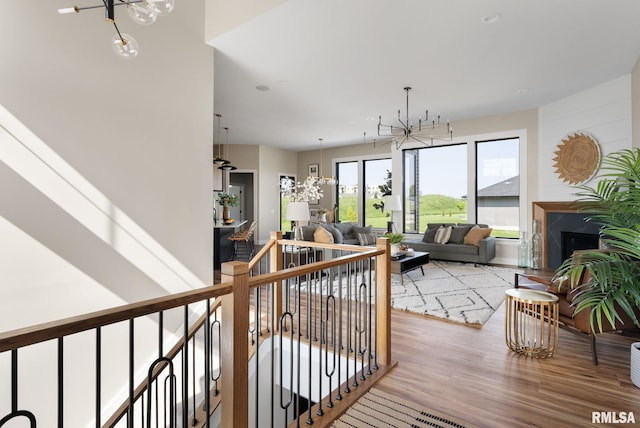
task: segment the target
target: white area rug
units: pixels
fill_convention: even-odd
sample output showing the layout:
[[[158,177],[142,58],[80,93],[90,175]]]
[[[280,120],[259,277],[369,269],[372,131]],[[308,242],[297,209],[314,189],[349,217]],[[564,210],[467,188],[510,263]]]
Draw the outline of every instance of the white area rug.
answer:
[[[419,269],[404,274],[404,284],[401,284],[400,276],[392,274],[392,307],[474,327],[481,327],[501,305],[504,299],[505,289],[513,288],[514,274],[519,269],[478,265],[438,261],[432,261],[424,267],[424,277]]]

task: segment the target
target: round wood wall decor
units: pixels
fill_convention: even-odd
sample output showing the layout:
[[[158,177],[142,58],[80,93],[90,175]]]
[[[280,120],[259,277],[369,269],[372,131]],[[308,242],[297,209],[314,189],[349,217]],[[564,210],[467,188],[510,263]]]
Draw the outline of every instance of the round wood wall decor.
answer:
[[[600,160],[600,150],[596,141],[589,135],[580,133],[576,133],[562,140],[562,143],[557,146],[558,150],[554,152],[556,154],[554,167],[556,168],[556,172],[562,180],[572,185],[584,183],[593,177],[599,166]]]

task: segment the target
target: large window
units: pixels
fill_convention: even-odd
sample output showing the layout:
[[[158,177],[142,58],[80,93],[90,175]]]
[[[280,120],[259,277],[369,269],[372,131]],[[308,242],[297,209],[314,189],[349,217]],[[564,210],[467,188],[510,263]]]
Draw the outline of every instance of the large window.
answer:
[[[477,222],[490,225],[493,229],[492,237],[517,238],[519,233],[520,176],[519,171],[519,138],[476,142],[476,169],[477,173],[476,186],[476,211]]]
[[[391,159],[379,159],[375,160],[364,160],[363,164],[365,181],[364,182],[364,225],[372,225],[376,228],[386,228],[387,221],[391,219],[389,211],[384,210],[383,196],[391,194]]]
[[[292,231],[291,223],[293,222],[286,219],[286,209],[289,202],[289,196],[283,196],[282,192],[280,192],[280,230],[283,232],[287,232]],[[280,181],[287,179],[291,180],[295,182],[295,177],[286,175],[280,175]]]
[[[351,162],[341,162],[336,164],[337,176],[338,217],[337,220],[343,222],[358,222],[359,218],[358,201],[358,195],[360,191],[358,173],[358,161]]]
[[[372,159],[340,161],[336,163],[336,169],[338,184],[336,189],[338,209],[338,221],[345,222],[356,222],[361,224],[370,225],[380,229],[386,229],[387,222],[391,218],[383,207],[383,195],[391,193],[391,178],[392,162],[390,158],[378,159]]]
[[[467,144],[458,144],[454,145],[428,147],[404,151],[405,177],[405,231],[409,233],[418,233],[424,231],[428,223],[462,223],[467,222]]]
[[[520,167],[519,163],[520,137],[478,141],[473,144],[458,144],[408,149],[403,151],[404,180],[403,184],[405,233],[422,233],[429,223],[463,223],[468,222],[486,224],[493,228],[492,236],[503,238],[517,238],[519,234],[520,202]]]

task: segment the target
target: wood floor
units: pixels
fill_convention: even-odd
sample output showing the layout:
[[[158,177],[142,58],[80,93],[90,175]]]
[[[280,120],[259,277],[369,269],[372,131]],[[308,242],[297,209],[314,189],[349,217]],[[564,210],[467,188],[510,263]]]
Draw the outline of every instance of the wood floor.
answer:
[[[634,412],[637,423],[640,424],[640,389],[631,383],[629,376],[630,344],[640,339],[615,333],[606,333],[598,338],[599,366],[592,366],[589,339],[560,329],[558,351],[553,358],[544,360],[528,359],[507,349],[504,337],[504,304],[481,329],[477,329],[436,320],[396,310],[392,310],[392,358],[398,361],[398,366],[376,384],[376,388],[404,397],[432,409],[454,416],[479,427],[583,427],[606,426],[591,423],[592,411]]]

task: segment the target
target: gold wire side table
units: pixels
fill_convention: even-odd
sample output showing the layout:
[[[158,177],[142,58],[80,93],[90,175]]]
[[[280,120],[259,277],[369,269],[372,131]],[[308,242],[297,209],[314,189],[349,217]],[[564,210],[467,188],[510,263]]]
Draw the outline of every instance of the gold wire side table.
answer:
[[[550,293],[542,291],[521,289],[510,289],[505,291],[505,308],[506,312],[505,323],[505,336],[507,346],[513,351],[526,356],[542,359],[552,357],[556,351],[558,340],[558,297]]]

